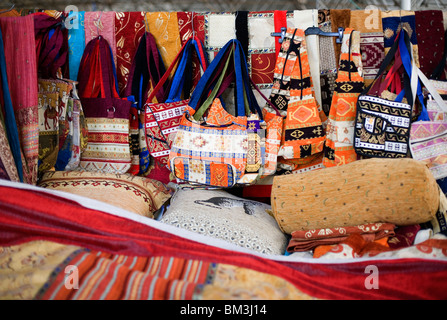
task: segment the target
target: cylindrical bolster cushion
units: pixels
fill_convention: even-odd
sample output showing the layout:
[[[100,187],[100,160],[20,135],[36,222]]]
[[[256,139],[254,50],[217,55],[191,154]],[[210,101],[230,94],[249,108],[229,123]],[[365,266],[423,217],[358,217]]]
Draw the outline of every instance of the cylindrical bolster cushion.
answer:
[[[283,232],[290,234],[296,230],[303,230],[361,225],[366,223],[387,222],[400,226],[417,224],[429,221],[435,216],[439,206],[439,190],[436,181],[427,166],[423,163],[410,158],[390,159],[373,158],[356,161],[345,165],[302,173],[274,177],[271,196],[271,205],[274,216]]]

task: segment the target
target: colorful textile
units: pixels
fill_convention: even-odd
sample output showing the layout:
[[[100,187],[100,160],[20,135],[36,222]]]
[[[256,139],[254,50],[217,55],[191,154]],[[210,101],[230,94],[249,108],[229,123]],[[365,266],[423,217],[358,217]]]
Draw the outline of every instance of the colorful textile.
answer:
[[[2,132],[3,140],[2,144],[3,148],[2,153],[2,158],[3,166],[5,171],[4,175],[15,180],[16,176],[23,183],[23,167],[19,135],[9,88],[3,38],[2,33],[0,28],[0,71],[1,93],[3,98],[1,102],[2,106],[2,110],[0,112],[0,120],[2,123]],[[11,159],[12,156],[13,166],[8,163]]]
[[[117,63],[117,49],[116,45],[115,22],[115,12],[111,11],[94,12],[86,11],[84,15],[85,44],[86,45],[93,39],[99,36],[105,37],[110,46],[112,51],[113,59],[115,66]]]
[[[39,181],[38,186],[46,189],[57,190],[74,194],[101,201],[124,209],[146,217],[153,218],[154,212],[160,208],[171,196],[169,190],[161,182],[143,177],[135,177],[129,174],[120,174],[78,171],[50,171],[45,173]]]
[[[181,48],[181,44],[178,21],[177,12],[147,12],[146,17],[148,25],[146,31],[151,33],[154,37],[166,68],[168,68]]]
[[[270,36],[272,32],[275,32],[274,19],[274,11],[268,11],[266,12],[248,12],[248,31],[249,35],[248,42],[248,52],[247,59],[249,66],[250,73],[254,83],[258,85],[261,90],[266,89],[270,90],[272,84],[276,58],[276,54],[275,50],[276,44],[279,38]],[[260,104],[263,99],[259,99]]]
[[[38,77],[47,79],[52,78],[60,78],[69,76],[68,67],[69,67],[68,58],[68,29],[66,29],[60,13],[57,15],[49,15],[45,13],[37,13],[33,15],[35,28],[35,39],[38,73]]]
[[[122,94],[128,80],[129,72],[132,62],[137,50],[141,38],[145,31],[145,12],[116,12],[115,21],[116,56],[116,63],[117,77],[119,92]]]
[[[375,256],[381,253],[391,251],[387,243],[388,238],[384,238],[377,240],[372,240],[367,239],[363,236],[358,234],[351,234],[347,239],[340,243],[335,245],[322,245],[317,247],[314,251],[313,257],[316,258],[326,259],[349,258],[358,258],[366,256],[371,257]]]
[[[5,17],[0,19],[0,27],[2,31],[5,50],[6,68],[10,93],[18,128],[20,144],[22,149],[23,157],[22,161],[24,177],[24,182],[31,184],[35,184],[37,180],[39,138],[38,117],[38,98],[37,73],[30,72],[30,70],[37,70],[36,51],[34,33],[34,23],[33,16],[26,16],[24,17]],[[20,37],[21,41],[16,41],[17,37]]]
[[[198,279],[204,279],[199,267],[217,266],[209,274],[208,283],[197,284],[196,299],[204,299],[208,297],[240,298],[242,293],[248,297],[260,297],[264,299],[303,299],[307,298],[328,299],[447,299],[445,288],[438,284],[447,282],[446,240],[431,239],[416,246],[398,256],[400,251],[383,252],[379,257],[388,255],[388,259],[333,262],[329,264],[281,256],[281,259],[269,259],[233,245],[223,245],[208,237],[198,235],[192,240],[190,232],[168,229],[156,221],[135,215],[131,215],[120,209],[99,207],[93,208],[85,201],[81,204],[66,194],[54,195],[43,189],[25,189],[19,184],[7,186],[5,181],[0,181],[0,244],[4,253],[0,259],[12,258],[6,252],[16,252],[19,246],[28,244],[30,240],[44,240],[72,246],[63,250],[64,254],[53,256],[57,259],[69,257],[62,265],[59,261],[53,262],[52,267],[45,269],[54,271],[50,277],[44,275],[37,279],[48,279],[48,284],[34,283],[32,288],[42,288],[37,297],[33,289],[25,297],[48,298],[57,298],[56,292],[61,292],[63,296],[90,294],[105,297],[112,292],[120,298],[133,297],[142,283],[152,283],[157,297],[173,297],[170,293],[191,292],[189,287],[183,282],[186,291],[181,291],[182,281],[190,279],[178,275],[198,275]],[[373,263],[380,271],[380,290],[365,290],[365,268]],[[78,265],[80,290],[67,290],[65,267],[72,264]],[[37,257],[46,248],[51,251],[49,245],[43,245],[39,250],[32,248]],[[95,274],[102,285],[87,287],[87,283],[91,285]],[[2,268],[1,272],[17,275],[16,269]],[[34,275],[44,270],[34,264]],[[128,273],[131,265],[133,270],[144,270],[140,272]],[[168,265],[178,266],[166,273]],[[172,285],[166,286],[165,274]],[[83,260],[87,263],[87,268],[80,267]],[[19,257],[13,261],[29,262]],[[99,277],[108,274],[117,274],[117,278],[111,276]],[[159,270],[157,279],[150,277]],[[61,246],[54,246],[53,250],[61,250]],[[81,251],[75,253],[76,247],[82,247]],[[45,259],[41,263],[48,264],[49,260]],[[140,292],[155,292],[148,289]],[[82,260],[85,252],[90,253]],[[126,278],[128,282],[117,281]]]
[[[43,90],[39,94],[38,116],[39,118],[39,171],[40,173],[47,170],[53,169],[56,163],[59,150],[59,93],[55,91],[54,92]]]
[[[382,22],[384,38],[384,54],[386,55],[392,46],[397,36],[402,28],[408,33],[413,51],[413,57],[415,62],[418,67],[420,66],[419,61],[418,46],[416,26],[415,17],[415,12],[406,10],[392,10],[390,11],[382,11]]]
[[[354,149],[354,130],[356,114],[356,106],[358,97],[363,90],[364,84],[362,74],[362,60],[360,50],[360,32],[348,28],[344,30],[338,73],[335,90],[333,94],[331,107],[328,119],[324,149],[324,156],[323,163],[326,167],[346,164],[357,160],[357,155]]]
[[[71,22],[74,26],[68,30],[68,44],[69,78],[72,80],[76,81],[78,73],[80,63],[85,46],[86,42],[85,40],[84,17],[85,12],[83,11],[71,13],[67,19],[71,19]]]
[[[412,246],[416,237],[417,233],[421,230],[421,226],[419,225],[412,225],[410,226],[400,226],[395,229],[395,234],[388,239],[388,243],[390,247],[390,248],[394,249]]]
[[[204,44],[208,53],[209,61],[211,62],[220,50],[226,43],[232,39],[236,39],[235,24],[235,13],[231,12],[222,12],[218,13],[214,12],[204,13],[205,33],[205,42]]]
[[[322,245],[337,244],[343,242],[352,234],[359,234],[366,240],[373,241],[394,236],[395,234],[394,230],[396,226],[389,223],[373,223],[369,224],[365,224],[356,226],[338,227],[334,228],[316,229],[291,232],[291,238],[288,244],[287,249],[288,252],[306,251],[315,249],[318,246]]]
[[[360,50],[362,54],[363,75],[365,80],[365,84],[368,85],[373,81],[377,74],[384,57],[384,41],[381,10],[376,9],[372,10],[351,10],[350,27],[351,28],[361,33],[360,40]]]
[[[0,122],[0,179],[4,179],[14,181],[20,181],[20,180],[14,160],[13,155],[9,146],[9,142],[7,138],[6,132],[1,121]]]

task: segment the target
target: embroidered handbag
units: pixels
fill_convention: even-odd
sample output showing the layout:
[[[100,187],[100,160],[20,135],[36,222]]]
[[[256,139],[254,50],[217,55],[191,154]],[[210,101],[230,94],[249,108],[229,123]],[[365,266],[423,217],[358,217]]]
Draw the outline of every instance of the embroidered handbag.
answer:
[[[408,34],[402,29],[384,60],[374,82],[369,85],[358,97],[354,134],[354,149],[357,154],[367,157],[397,158],[408,157],[408,147],[410,135],[410,130],[415,93],[414,81],[417,72],[411,72],[412,66],[410,55],[407,48],[409,41]],[[400,91],[395,101],[388,100],[380,97],[371,95],[370,89],[382,75],[395,57],[398,49],[400,57],[405,68],[403,73],[404,83],[404,90]],[[404,94],[408,102],[402,102]],[[409,83],[411,75],[413,82]],[[399,88],[399,83],[394,87]]]
[[[188,105],[191,89],[194,87],[192,81],[192,71],[194,60],[194,52],[196,53],[200,63],[201,68],[205,71],[207,67],[208,63],[201,41],[194,35],[185,43],[165,73],[149,96],[144,106],[144,125],[145,137],[149,152],[156,162],[164,166],[168,165],[170,148],[180,122],[184,109]],[[154,98],[173,71],[174,67],[177,67],[172,77],[172,80],[169,86],[168,97],[163,101],[153,102]]]
[[[245,112],[250,115],[247,118],[247,161],[244,173],[237,182],[238,185],[247,185],[255,183],[260,178],[272,174],[272,171],[265,173],[265,163],[269,160],[269,165],[276,167],[276,160],[277,150],[272,160],[266,159],[266,154],[265,150],[266,142],[266,137],[270,129],[274,132],[270,136],[270,143],[275,144],[279,148],[281,140],[281,135],[277,136],[274,134],[279,132],[275,126],[279,117],[282,130],[282,118],[278,110],[262,93],[250,77],[247,64],[244,55],[240,55],[241,74],[243,79],[244,90],[244,96],[247,100],[246,103]],[[231,114],[224,109],[221,103],[212,103],[211,107],[207,111],[206,118],[207,124],[218,126],[229,125],[233,123],[238,123],[240,119],[245,119],[245,117],[240,118]],[[263,112],[259,106],[258,102],[250,86],[250,83],[270,105],[276,114],[269,115],[267,111]],[[232,81],[232,76],[228,76],[222,83],[216,96],[221,96]],[[269,129],[267,123],[264,118],[264,114],[268,115]],[[274,161],[274,164],[270,163]]]
[[[178,180],[210,186],[228,188],[234,186],[244,174],[246,170],[248,141],[246,107],[248,110],[246,91],[241,68],[241,58],[243,52],[238,40],[233,39],[227,42],[210,64],[206,71],[200,79],[183,114],[169,154],[169,160],[171,171]],[[210,107],[222,110],[220,95],[220,90],[226,74],[231,61],[235,62],[230,66],[234,68],[235,86],[235,94],[236,114],[233,122],[222,125],[209,124],[205,114]],[[218,75],[217,79],[213,84],[213,75]],[[225,79],[230,79],[232,72]],[[219,68],[223,65],[223,69]]]
[[[129,100],[121,98],[118,93],[116,77],[113,70],[113,59],[109,44],[103,37],[99,36],[88,43],[84,51],[79,70],[78,79],[79,94],[88,126],[88,144],[86,149],[81,155],[80,168],[89,171],[96,171],[112,173],[125,173],[129,170],[131,163],[129,143],[129,117],[131,104]]]
[[[279,153],[284,159],[292,159],[305,158],[323,151],[323,147],[325,139],[325,128],[326,116],[314,97],[312,79],[310,74],[310,70],[304,30],[296,28],[288,28],[286,34],[276,61],[274,82],[270,99],[282,113],[285,116],[282,141]]]
[[[360,50],[360,32],[347,28],[344,32],[341,50],[340,63],[328,119],[324,149],[323,165],[327,167],[346,164],[357,160],[357,155],[354,149],[354,128],[356,113],[356,105],[359,94],[364,90],[364,81],[362,75],[362,64]]]
[[[433,85],[433,81],[428,80],[426,76],[422,73],[420,69],[417,69],[418,75],[422,82],[425,86],[429,94],[429,99],[427,103],[428,114],[430,118],[429,121],[418,120],[411,124],[410,139],[410,148],[411,154],[414,159],[423,161],[427,164],[435,179],[441,179],[447,177],[447,120],[445,117],[447,113],[447,104],[439,93],[437,88]]]

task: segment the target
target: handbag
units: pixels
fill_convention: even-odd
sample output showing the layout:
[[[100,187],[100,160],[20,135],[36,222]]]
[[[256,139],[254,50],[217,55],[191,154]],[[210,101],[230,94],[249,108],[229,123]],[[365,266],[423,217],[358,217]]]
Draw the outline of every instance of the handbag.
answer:
[[[304,30],[296,28],[288,28],[279,54],[276,61],[275,72],[275,77],[270,98],[285,117],[283,135],[279,155],[285,159],[291,159],[306,158],[323,151],[325,136],[325,128],[326,116],[314,97],[313,86],[310,71],[309,62]]]
[[[447,113],[447,102],[442,98],[441,93],[446,91],[439,89],[439,84],[446,86],[447,82],[429,80],[418,67],[417,71],[419,79],[421,80],[429,94],[427,105],[429,121],[420,120],[416,121],[411,124],[410,137],[410,147],[411,155],[414,159],[422,161],[426,163],[436,180],[447,177],[447,120],[445,117]]]
[[[360,32],[348,28],[344,30],[343,41],[341,48],[340,66],[335,84],[335,89],[332,98],[332,102],[329,114],[324,149],[323,166],[328,167],[346,164],[357,160],[357,155],[353,147],[354,141],[354,127],[356,115],[356,105],[358,97],[364,88],[364,80],[359,69],[361,68],[360,42]]]
[[[81,62],[78,75],[80,100],[83,108],[88,128],[88,144],[86,149],[81,155],[80,168],[89,171],[95,171],[113,173],[125,173],[129,170],[131,163],[129,143],[129,118],[131,103],[128,99],[119,97],[116,76],[114,72],[114,63],[109,43],[100,36],[91,40],[86,46]]]
[[[359,155],[367,157],[396,158],[408,157],[409,148],[410,130],[411,125],[413,106],[415,101],[417,82],[416,72],[410,70],[416,66],[411,61],[409,48],[409,37],[405,30],[402,29],[391,48],[387,54],[375,79],[359,96],[356,107],[357,107],[354,132],[354,150]],[[395,101],[390,100],[372,95],[372,87],[376,88],[381,84],[378,80],[382,75],[386,69],[396,57],[400,57],[404,66],[403,77],[404,88],[398,94]],[[392,88],[396,90],[401,89],[400,78],[394,76],[398,69],[396,66],[385,80],[388,83],[393,82]],[[404,95],[408,101],[402,103]]]
[[[200,79],[183,114],[174,140],[172,144],[169,156],[169,162],[171,170],[178,181],[224,188],[233,187],[245,173],[247,162],[248,139],[247,126],[247,114],[249,110],[247,91],[249,84],[244,81],[241,65],[241,57],[244,57],[242,48],[238,40],[232,39],[225,44],[216,56]],[[234,74],[235,82],[235,116],[230,123],[224,124],[208,122],[207,115],[208,109],[216,109],[215,115],[224,109],[220,97],[224,88],[230,83]],[[214,117],[215,121],[219,121],[219,117]],[[232,66],[228,69],[232,60]],[[222,113],[224,117],[228,114]]]
[[[150,154],[161,166],[168,166],[170,148],[177,131],[184,109],[188,105],[191,89],[194,87],[192,81],[192,71],[194,60],[194,52],[196,53],[203,71],[207,69],[208,62],[201,42],[196,36],[192,36],[183,46],[165,73],[147,99],[144,108],[144,126],[145,138]],[[164,101],[153,102],[154,98],[165,83],[175,67],[176,68],[169,86],[168,95]]]
[[[248,146],[247,153],[247,161],[244,173],[237,182],[238,185],[249,185],[254,183],[261,178],[273,174],[276,170],[277,156],[281,140],[282,126],[282,118],[279,110],[265,97],[251,78],[249,74],[248,67],[245,56],[241,54],[240,58],[242,82],[244,86],[244,100],[246,97],[245,111],[247,115],[247,142]],[[209,109],[207,110],[206,119],[207,124],[218,126],[228,125],[239,122],[242,125],[241,119],[245,120],[245,117],[237,117],[226,111],[222,104],[213,102]],[[233,80],[234,70],[223,81],[217,94],[220,98]],[[254,87],[269,106],[270,111],[261,109],[250,85]],[[266,137],[269,137],[269,154],[266,153]],[[266,165],[270,167],[266,171]],[[216,74],[221,73],[220,69]]]

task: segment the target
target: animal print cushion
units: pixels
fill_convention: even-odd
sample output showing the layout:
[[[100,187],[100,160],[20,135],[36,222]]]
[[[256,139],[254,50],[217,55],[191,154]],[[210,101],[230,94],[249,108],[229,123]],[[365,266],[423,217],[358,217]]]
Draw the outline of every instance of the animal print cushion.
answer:
[[[224,240],[245,248],[265,254],[284,254],[287,244],[286,236],[280,229],[276,221],[266,210],[272,208],[267,204],[237,197],[223,190],[179,189],[171,199],[171,204],[162,217],[160,221],[181,228],[212,237]]]

